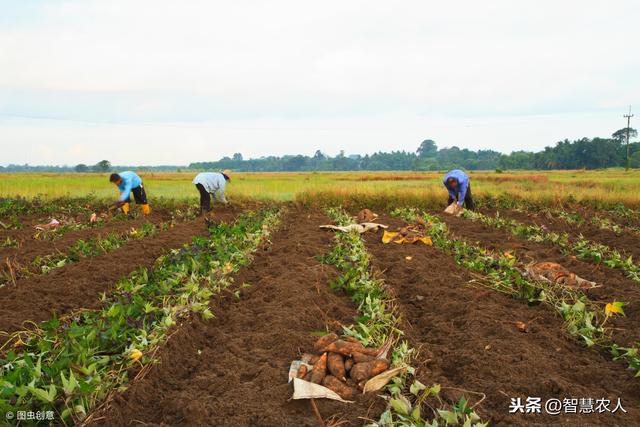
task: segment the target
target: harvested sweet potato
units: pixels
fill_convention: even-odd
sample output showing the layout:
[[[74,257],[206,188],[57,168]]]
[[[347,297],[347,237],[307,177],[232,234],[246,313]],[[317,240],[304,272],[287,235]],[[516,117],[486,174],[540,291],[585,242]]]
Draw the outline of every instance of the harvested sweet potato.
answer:
[[[338,339],[332,342],[322,349],[322,351],[337,353],[347,356],[351,356],[354,352],[358,352],[364,354],[375,356],[377,355],[378,351],[377,349],[371,349],[363,347],[360,343],[356,343]]]
[[[324,348],[332,343],[337,340],[338,340],[338,338],[337,334],[333,333],[329,333],[329,334],[323,336],[318,339],[314,345],[314,348],[316,352],[322,352]]]
[[[345,371],[348,373],[354,364],[354,359],[350,358],[347,358],[344,363]]]
[[[336,353],[329,353],[327,359],[327,366],[330,373],[335,377],[342,381],[346,381],[346,371],[344,363],[344,359],[343,355]]]
[[[321,383],[326,374],[327,364],[327,353],[324,353],[314,365],[312,371],[311,382],[318,384],[322,384]]]
[[[351,336],[347,336],[342,339],[345,341],[346,341],[354,343],[360,344],[360,341],[356,338]]]
[[[369,362],[375,359],[375,357],[358,352],[354,352],[352,355],[354,362],[357,363]]]
[[[301,358],[302,361],[308,364],[313,365],[316,363],[320,356],[308,353],[304,353]]]
[[[333,375],[328,375],[323,378],[322,385],[337,393],[341,397],[344,399],[353,399],[357,392],[354,388],[341,381]]]
[[[308,371],[307,365],[301,364],[296,375],[297,378],[304,378]]]
[[[313,371],[312,370],[308,370],[308,371],[304,377],[302,378],[304,381],[311,382],[311,379]]]
[[[383,372],[389,368],[389,361],[382,359],[377,359],[368,362],[356,363],[350,371],[350,377],[358,382],[365,381]]]

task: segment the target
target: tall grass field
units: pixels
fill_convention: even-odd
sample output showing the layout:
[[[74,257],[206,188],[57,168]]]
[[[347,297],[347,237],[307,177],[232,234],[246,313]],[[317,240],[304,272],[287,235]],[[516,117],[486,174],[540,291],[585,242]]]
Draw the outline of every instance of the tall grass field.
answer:
[[[227,189],[229,199],[246,199],[312,202],[319,199],[337,201],[376,198],[383,198],[387,200],[426,200],[445,204],[447,195],[442,183],[443,172],[321,172],[275,173],[234,173]],[[547,204],[555,204],[570,201],[610,204],[622,203],[630,207],[640,207],[640,170],[628,171],[614,169],[593,171],[528,171],[501,173],[492,171],[469,172],[474,197],[497,196],[515,197]],[[54,174],[44,173],[16,173],[12,174],[0,174],[0,197],[47,198],[86,196],[90,194],[101,199],[117,198],[116,187],[108,181],[109,174],[83,173]],[[197,199],[198,193],[191,181],[196,173],[140,173],[150,198]]]

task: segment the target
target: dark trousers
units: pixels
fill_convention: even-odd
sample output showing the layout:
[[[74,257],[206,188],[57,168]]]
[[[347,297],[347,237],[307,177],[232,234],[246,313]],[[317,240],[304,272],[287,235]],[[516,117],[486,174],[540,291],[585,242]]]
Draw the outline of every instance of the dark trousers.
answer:
[[[475,210],[475,204],[472,197],[471,187],[470,183],[467,188],[467,191],[465,196],[464,203],[465,207],[470,210]],[[457,201],[449,195],[448,200],[448,205],[449,205],[455,201]],[[459,196],[459,192],[456,198],[456,200]]]
[[[132,191],[136,204],[146,204],[148,203],[147,198],[147,196],[142,183],[141,185],[137,187],[132,189]],[[129,197],[124,201],[129,204],[131,200],[129,195]]]
[[[200,207],[201,211],[210,211],[211,209],[211,196],[208,191],[207,191],[203,185],[198,183],[196,186],[200,194]]]

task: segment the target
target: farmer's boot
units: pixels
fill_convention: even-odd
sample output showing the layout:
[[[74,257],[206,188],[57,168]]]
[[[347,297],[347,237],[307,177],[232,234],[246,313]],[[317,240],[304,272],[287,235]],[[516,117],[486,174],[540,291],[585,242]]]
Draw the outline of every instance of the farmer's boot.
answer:
[[[151,209],[149,205],[149,204],[144,203],[146,204],[142,204],[142,211],[144,215],[149,215],[151,213]]]
[[[130,204],[127,202],[128,203],[124,203],[121,207],[122,212],[126,215],[128,215],[130,210]]]

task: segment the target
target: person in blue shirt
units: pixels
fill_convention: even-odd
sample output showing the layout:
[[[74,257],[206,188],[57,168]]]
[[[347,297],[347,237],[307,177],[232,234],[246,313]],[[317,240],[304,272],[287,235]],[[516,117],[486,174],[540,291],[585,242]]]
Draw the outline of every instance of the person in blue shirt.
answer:
[[[135,173],[131,171],[125,171],[118,173],[114,173],[110,175],[110,182],[116,185],[120,194],[119,200],[111,206],[114,208],[119,208],[126,214],[128,214],[130,209],[130,194],[133,193],[136,204],[140,204],[144,215],[149,215],[151,210],[147,200],[147,196],[141,178]]]
[[[464,204],[467,209],[475,210],[475,205],[472,197],[471,188],[468,175],[461,170],[455,169],[447,173],[444,178],[443,182],[448,191],[448,205],[451,205],[455,200],[460,207]]]
[[[219,200],[226,205],[225,190],[226,183],[230,181],[230,171],[226,170],[223,172],[205,172],[197,174],[193,181],[200,194],[200,213],[211,211],[211,196],[215,201]]]

